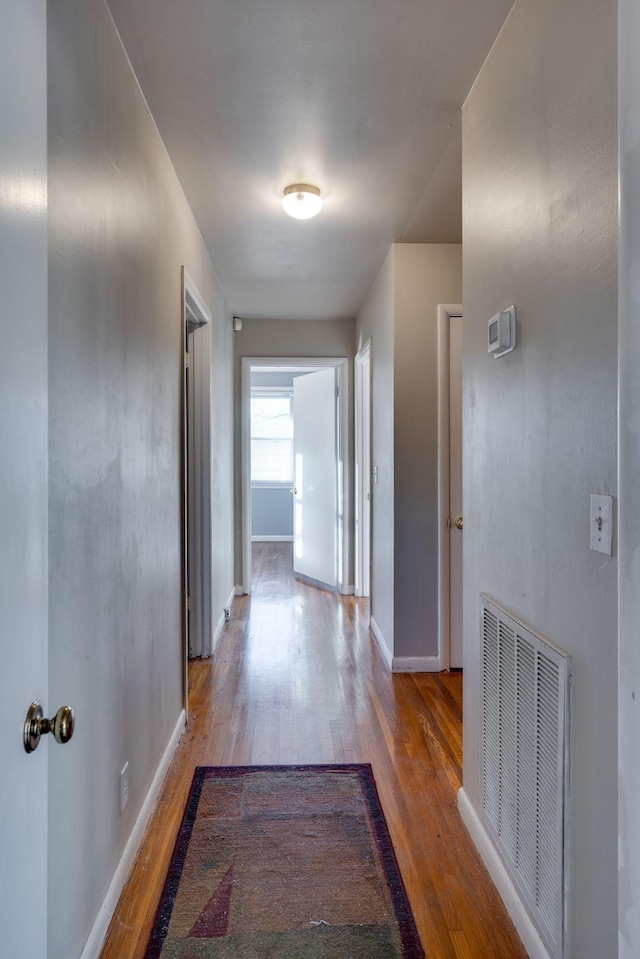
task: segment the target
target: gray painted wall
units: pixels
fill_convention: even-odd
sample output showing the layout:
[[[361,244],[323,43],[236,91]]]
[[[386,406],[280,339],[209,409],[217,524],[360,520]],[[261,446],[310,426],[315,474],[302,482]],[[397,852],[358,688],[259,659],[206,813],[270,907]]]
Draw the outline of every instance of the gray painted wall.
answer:
[[[49,959],[76,959],[80,954],[182,708],[180,424],[182,368],[181,267],[184,263],[213,313],[213,534],[214,623],[233,586],[232,525],[232,376],[231,317],[194,220],[102,0],[71,0],[49,6],[49,44],[50,582],[50,703],[70,703],[76,708],[77,734],[50,768]],[[119,773],[126,760],[130,765],[130,799],[123,816],[119,812]]]
[[[372,465],[378,467],[378,483],[373,485],[371,613],[394,657],[434,657],[438,655],[438,514],[437,481],[437,305],[461,302],[461,247],[457,244],[394,244],[358,316],[356,335],[358,348],[372,337]]]
[[[294,376],[293,372],[265,372],[257,371],[251,373],[251,387],[273,387],[292,388]]]
[[[351,360],[354,355],[354,320],[312,321],[270,320],[244,320],[242,332],[233,334],[235,366],[234,404],[236,481],[235,492],[235,573],[237,585],[242,583],[242,560],[241,415],[241,360],[242,356],[269,357],[347,357]],[[350,473],[353,477],[353,364],[350,362],[350,387],[348,401],[349,436],[348,441]],[[350,537],[351,546],[346,564],[348,585],[353,584],[353,537]],[[345,523],[352,523],[352,490],[345,506]]]
[[[620,579],[619,588],[619,824],[619,959],[635,959],[640,953],[640,766],[637,746],[640,742],[640,546],[640,493],[638,485],[640,474],[640,290],[638,283],[640,264],[640,63],[637,53],[637,39],[640,34],[640,0],[619,0],[619,137],[620,153],[619,348],[620,378],[619,396],[620,490],[619,526]]]
[[[293,537],[293,497],[289,488],[278,488],[252,487],[251,506],[251,512],[252,537],[286,536]]]
[[[394,367],[394,447],[395,557],[394,653],[399,657],[437,657],[438,651],[438,422],[437,330],[438,304],[459,304],[462,297],[462,252],[460,244],[397,244],[394,248]]]
[[[572,893],[569,919],[573,959],[600,959],[617,953],[616,767],[616,559],[589,551],[589,497],[592,492],[616,494],[617,273],[616,4],[610,0],[518,0],[471,92],[463,112],[464,398],[464,620],[465,626],[464,785],[473,805],[480,806],[479,717],[479,593],[487,591],[572,655]],[[486,353],[487,319],[513,303],[518,311],[518,348],[498,361]]]

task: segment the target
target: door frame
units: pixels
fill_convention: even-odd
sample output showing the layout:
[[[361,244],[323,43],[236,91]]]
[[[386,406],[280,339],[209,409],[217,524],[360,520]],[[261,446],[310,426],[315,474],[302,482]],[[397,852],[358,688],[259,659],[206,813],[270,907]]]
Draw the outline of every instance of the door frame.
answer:
[[[349,398],[349,361],[347,357],[266,357],[246,356],[241,358],[241,476],[242,498],[242,593],[249,596],[251,590],[251,481],[250,410],[251,382],[251,371],[256,370],[275,372],[299,372],[305,370],[309,372],[326,368],[335,368],[338,392],[337,400],[338,448],[338,510],[337,521],[338,543],[338,589],[341,594],[352,593],[353,587],[347,584],[348,573],[347,569],[350,552],[350,512],[349,485],[351,481],[348,454],[349,424],[348,420]]]
[[[371,546],[371,428],[372,424],[371,407],[371,358],[372,340],[370,336],[355,356],[354,365],[355,487],[354,508],[355,530],[355,595],[359,597],[370,597]],[[364,388],[366,379],[368,383],[368,395]],[[368,490],[370,499],[365,499]]]
[[[438,461],[437,465],[438,483],[438,650],[440,670],[450,671],[450,547],[448,522],[450,514],[449,489],[450,477],[450,417],[449,413],[450,367],[450,320],[452,316],[463,316],[463,308],[461,304],[439,304],[438,308],[437,331],[438,405]]]
[[[195,656],[211,656],[212,540],[211,509],[212,343],[212,314],[187,270],[182,266],[182,314],[181,333],[182,377],[182,431],[181,454],[182,516],[182,562],[184,706],[188,718],[188,658]],[[185,346],[190,340],[192,345],[188,355]],[[189,578],[191,582],[191,603],[189,608]],[[187,429],[187,410],[191,415]],[[190,612],[192,617],[191,630],[189,622]]]

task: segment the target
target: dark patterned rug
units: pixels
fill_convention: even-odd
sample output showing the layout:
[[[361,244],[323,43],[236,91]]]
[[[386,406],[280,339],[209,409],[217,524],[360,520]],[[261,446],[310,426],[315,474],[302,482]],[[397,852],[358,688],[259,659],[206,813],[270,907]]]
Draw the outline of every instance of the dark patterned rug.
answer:
[[[326,765],[318,766],[197,767],[145,959],[425,959],[369,765]]]

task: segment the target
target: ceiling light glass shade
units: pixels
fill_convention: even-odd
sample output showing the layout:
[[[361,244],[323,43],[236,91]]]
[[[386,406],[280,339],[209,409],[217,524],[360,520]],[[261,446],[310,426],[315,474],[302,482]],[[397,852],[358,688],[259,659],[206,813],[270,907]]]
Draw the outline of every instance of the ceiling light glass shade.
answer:
[[[319,188],[306,184],[294,184],[285,188],[282,200],[282,207],[288,215],[298,219],[307,219],[316,215],[322,207],[323,203]]]

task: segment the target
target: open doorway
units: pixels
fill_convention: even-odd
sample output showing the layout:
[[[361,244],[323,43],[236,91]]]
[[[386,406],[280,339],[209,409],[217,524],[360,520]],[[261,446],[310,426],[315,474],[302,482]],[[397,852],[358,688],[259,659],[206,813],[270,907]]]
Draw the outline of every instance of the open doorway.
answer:
[[[346,358],[263,358],[243,357],[242,362],[242,495],[243,593],[251,592],[251,540],[291,541],[295,574],[331,589],[349,592],[345,579],[345,561],[349,548],[349,534],[344,507],[349,479],[347,463],[347,428],[348,362]]]
[[[211,314],[190,276],[183,266],[182,284],[184,363],[183,394],[183,597],[184,699],[188,716],[187,659],[197,657],[211,656],[211,599],[212,581],[211,546],[212,542],[211,513]]]

